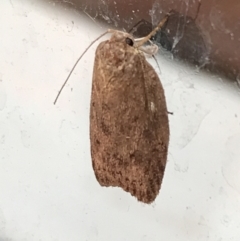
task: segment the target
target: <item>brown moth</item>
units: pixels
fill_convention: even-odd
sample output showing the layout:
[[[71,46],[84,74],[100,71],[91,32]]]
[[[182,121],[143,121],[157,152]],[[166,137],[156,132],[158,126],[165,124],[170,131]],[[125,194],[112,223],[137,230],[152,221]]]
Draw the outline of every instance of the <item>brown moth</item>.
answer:
[[[167,20],[167,15],[156,28],[149,35],[142,39],[134,40],[133,36],[127,33],[114,30],[109,30],[112,34],[111,38],[100,43],[96,49],[92,83],[92,88],[90,112],[90,136],[92,164],[96,178],[101,186],[111,186],[120,187],[134,196],[140,201],[146,203],[150,203],[154,201],[159,192],[164,174],[167,158],[169,139],[169,129],[168,114],[165,97],[164,90],[157,74],[153,68],[146,60],[142,51],[149,53],[148,49],[144,48],[143,44],[149,40]],[[55,101],[56,101],[62,89],[61,89]]]

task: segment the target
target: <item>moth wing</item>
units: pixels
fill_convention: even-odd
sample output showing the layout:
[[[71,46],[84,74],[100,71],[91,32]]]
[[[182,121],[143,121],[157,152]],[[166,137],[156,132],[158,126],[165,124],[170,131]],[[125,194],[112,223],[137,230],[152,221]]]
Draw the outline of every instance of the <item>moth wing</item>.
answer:
[[[90,112],[90,132],[92,163],[96,178],[101,186],[116,186],[120,187],[134,196],[140,201],[147,203],[154,201],[160,190],[166,164],[169,138],[169,128],[167,110],[164,92],[163,88],[157,75],[152,66],[146,61],[144,56],[131,46],[105,41],[100,44],[97,49],[94,66]]]

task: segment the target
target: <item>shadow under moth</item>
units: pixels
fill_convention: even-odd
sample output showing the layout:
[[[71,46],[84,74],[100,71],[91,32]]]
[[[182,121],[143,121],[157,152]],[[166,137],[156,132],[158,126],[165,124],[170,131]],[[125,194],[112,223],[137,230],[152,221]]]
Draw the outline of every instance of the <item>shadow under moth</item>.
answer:
[[[156,53],[158,49],[156,45],[148,46],[144,45],[163,25],[167,20],[169,15],[167,15],[152,32],[144,38],[134,40],[133,36],[127,33],[111,29],[106,32],[93,41],[78,59],[59,92],[54,103],[55,104],[61,92],[74,69],[79,61],[88,49],[99,39],[107,33],[112,33],[111,39],[99,43],[95,53],[95,61],[93,71],[91,100],[90,111],[90,134],[92,165],[97,180],[101,186],[108,186],[120,187],[127,192],[134,196],[140,201],[148,204],[154,201],[159,192],[164,174],[167,158],[169,139],[169,129],[168,114],[165,97],[164,90],[157,74],[153,68],[145,58],[144,53],[152,55]]]

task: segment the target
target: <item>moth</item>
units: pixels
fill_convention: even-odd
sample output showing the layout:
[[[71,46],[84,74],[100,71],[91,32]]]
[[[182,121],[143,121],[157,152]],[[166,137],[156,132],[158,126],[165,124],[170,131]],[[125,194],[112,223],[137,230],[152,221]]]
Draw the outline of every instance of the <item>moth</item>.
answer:
[[[166,166],[170,133],[169,128],[168,113],[164,91],[163,87],[156,72],[146,59],[144,53],[151,54],[156,52],[155,46],[148,48],[144,45],[163,25],[167,20],[169,15],[167,15],[152,32],[146,37],[139,39],[134,39],[132,35],[127,33],[115,30],[109,30],[94,41],[88,47],[77,61],[64,84],[58,94],[55,103],[73,70],[83,55],[88,49],[95,42],[106,33],[112,33],[111,39],[101,42],[98,46],[95,53],[95,58],[92,81],[92,88],[90,110],[90,136],[92,165],[97,180],[101,186],[110,187],[119,187],[134,196],[140,201],[148,204],[153,202],[159,193]]]

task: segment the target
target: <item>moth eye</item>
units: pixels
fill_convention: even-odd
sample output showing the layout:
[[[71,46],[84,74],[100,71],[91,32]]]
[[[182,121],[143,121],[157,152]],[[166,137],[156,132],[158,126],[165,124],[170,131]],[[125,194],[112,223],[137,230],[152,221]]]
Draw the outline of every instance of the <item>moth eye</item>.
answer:
[[[125,41],[129,46],[133,46],[134,44],[132,39],[128,37],[125,39]]]

